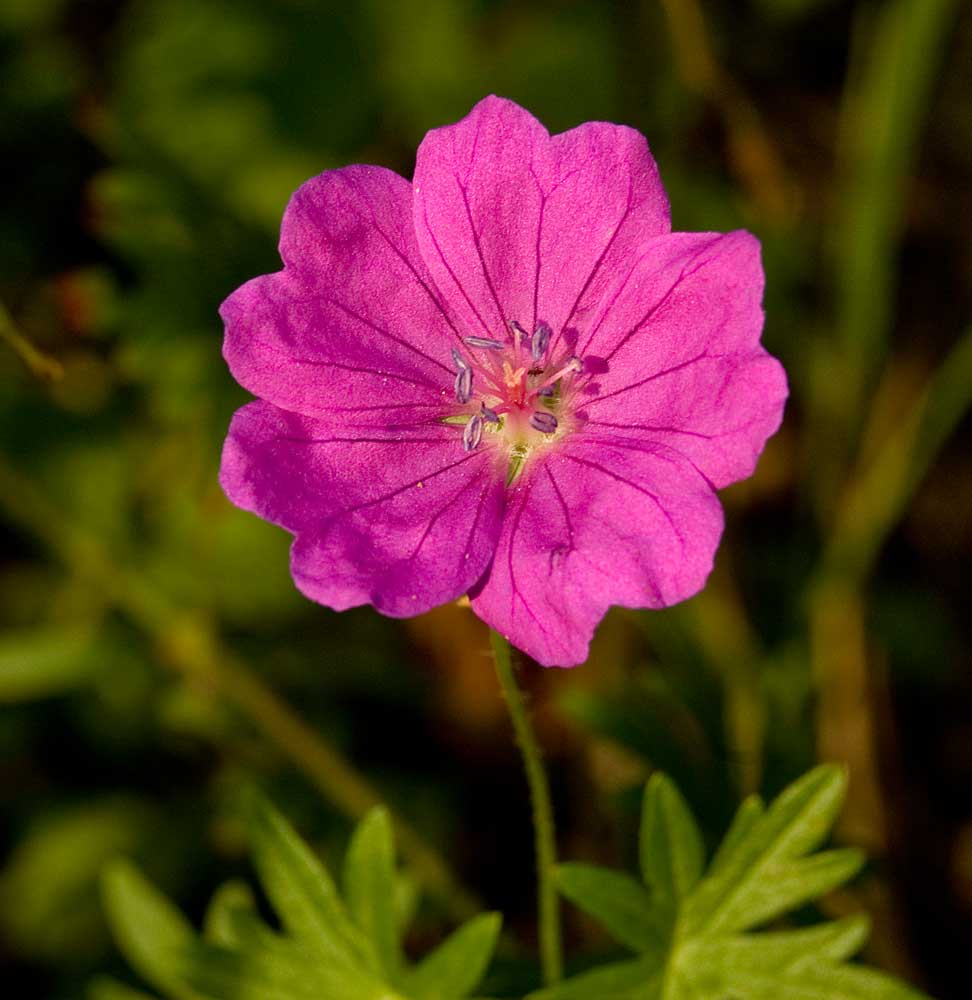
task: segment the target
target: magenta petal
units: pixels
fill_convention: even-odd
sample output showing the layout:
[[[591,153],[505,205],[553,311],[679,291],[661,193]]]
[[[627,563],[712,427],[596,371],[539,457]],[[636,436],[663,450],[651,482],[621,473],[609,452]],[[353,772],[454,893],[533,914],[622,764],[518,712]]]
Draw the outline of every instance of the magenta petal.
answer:
[[[552,138],[533,116],[509,100],[493,97],[481,101],[462,122],[429,132],[418,150],[415,177],[415,224],[421,251],[437,284],[473,334],[496,337],[513,318],[531,330],[542,319],[559,335],[563,326],[580,325],[601,297],[620,264],[645,240],[670,231],[668,201],[644,138],[629,127],[591,122]]]
[[[611,605],[660,608],[681,601],[701,589],[711,569],[723,522],[721,506],[710,485],[684,457],[661,446],[594,442],[580,435],[569,439],[529,471],[510,497],[504,526],[491,570],[472,602],[476,614],[543,665],[571,666],[585,661],[594,628]]]
[[[312,599],[339,610],[370,602],[387,615],[408,617],[464,595],[488,566],[499,534],[503,503],[503,483],[486,452],[463,453],[454,428],[433,425],[404,432],[341,433],[333,424],[289,413],[261,400],[242,407],[234,417],[224,450],[220,481],[231,502],[297,534],[292,551],[292,573],[299,588]]]
[[[582,343],[581,350],[598,359],[603,372],[594,377],[596,388],[580,405],[586,419],[585,434],[595,437],[646,439],[673,447],[688,457],[719,488],[751,474],[764,443],[780,424],[788,388],[782,366],[758,345],[764,319],[761,304],[763,281],[758,242],[746,232],[726,234],[676,234],[651,242],[627,270]]]
[[[283,221],[280,247],[286,270],[249,281],[228,298],[220,309],[226,328],[224,355],[237,381],[253,393],[284,408],[310,416],[346,419],[349,413],[361,424],[416,421],[438,412],[453,382],[448,350],[458,339],[439,301],[418,249],[414,233],[411,184],[390,170],[367,166],[355,166],[324,173],[310,180],[293,195]]]

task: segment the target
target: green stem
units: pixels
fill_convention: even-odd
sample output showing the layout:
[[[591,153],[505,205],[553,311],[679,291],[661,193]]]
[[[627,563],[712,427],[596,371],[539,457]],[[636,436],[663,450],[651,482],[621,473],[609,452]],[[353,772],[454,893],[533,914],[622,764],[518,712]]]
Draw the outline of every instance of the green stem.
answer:
[[[562,978],[560,911],[554,880],[556,861],[555,831],[549,786],[544,768],[538,743],[530,722],[523,695],[515,679],[508,641],[491,630],[491,640],[497,676],[509,711],[515,734],[523,759],[530,793],[533,817],[538,888],[539,934],[543,977],[546,985],[554,984]]]

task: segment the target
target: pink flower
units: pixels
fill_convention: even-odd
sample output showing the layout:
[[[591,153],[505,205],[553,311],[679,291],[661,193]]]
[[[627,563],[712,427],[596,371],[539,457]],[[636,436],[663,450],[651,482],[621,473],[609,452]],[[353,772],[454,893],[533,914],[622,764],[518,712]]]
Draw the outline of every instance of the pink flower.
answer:
[[[224,302],[225,356],[235,379],[260,398],[236,412],[226,441],[220,481],[232,502],[293,532],[292,575],[309,598],[338,610],[369,603],[388,616],[411,616],[469,593],[478,616],[545,666],[583,662],[593,631],[610,605],[663,608],[697,593],[711,569],[724,518],[715,490],[750,475],[765,441],[780,424],[787,386],[782,366],[761,348],[763,274],[757,241],[748,233],[671,233],[667,198],[645,139],[631,128],[593,121],[555,137],[515,103],[489,96],[459,123],[429,132],[419,148],[413,184],[380,166],[352,166],[315,176],[294,193],[283,220],[280,247],[284,270],[249,281]]]

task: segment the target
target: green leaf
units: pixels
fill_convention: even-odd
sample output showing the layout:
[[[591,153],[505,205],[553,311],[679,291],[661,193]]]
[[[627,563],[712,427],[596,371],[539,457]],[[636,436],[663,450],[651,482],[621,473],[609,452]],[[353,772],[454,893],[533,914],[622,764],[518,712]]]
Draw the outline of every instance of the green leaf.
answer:
[[[601,921],[619,942],[645,955],[637,960],[615,963],[574,977],[531,995],[532,1000],[818,1000],[920,1000],[921,994],[880,972],[845,963],[861,948],[868,934],[868,919],[858,916],[804,928],[754,933],[750,931],[845,882],[859,870],[865,858],[857,849],[834,849],[811,854],[828,834],[840,808],[846,785],[844,770],[829,764],[815,769],[785,790],[767,809],[755,796],[742,804],[704,877],[702,843],[696,824],[681,796],[666,777],[655,776],[646,789],[640,838],[640,866],[647,891],[629,877],[582,865],[561,865],[558,884],[563,894]],[[642,948],[649,926],[655,934],[656,951]]]
[[[132,988],[110,977],[99,977],[90,983],[86,992],[86,1000],[157,1000],[153,996]]]
[[[206,940],[214,944],[232,947],[240,945],[239,928],[239,918],[242,913],[255,914],[255,904],[252,891],[244,882],[232,880],[221,886],[213,896],[206,913],[204,921],[204,933]]]
[[[468,996],[482,979],[496,946],[502,921],[501,915],[494,913],[484,913],[466,922],[420,962],[406,977],[407,994],[417,1000],[449,1000]]]
[[[783,792],[751,828],[719,870],[705,879],[686,908],[685,921],[688,929],[695,933],[738,930],[749,927],[775,914],[767,905],[767,893],[772,894],[776,881],[790,878],[790,893],[801,886],[801,872],[791,862],[820,843],[827,834],[841,806],[846,787],[846,773],[835,765],[823,765],[810,772]],[[812,897],[812,872],[807,872],[807,892],[798,902]]]
[[[577,863],[561,864],[557,869],[556,884],[564,896],[592,915],[619,941],[636,952],[662,957],[667,949],[671,932],[671,914],[666,906],[663,910],[653,900],[649,893],[630,876],[602,868]]]
[[[378,963],[374,949],[360,931],[351,922],[330,875],[283,817],[262,797],[254,794],[250,828],[254,860],[265,890],[287,930],[307,945],[321,962],[361,965],[377,973]]]
[[[346,856],[344,880],[346,903],[339,895],[329,873],[278,812],[254,792],[249,813],[250,838],[256,866],[264,888],[279,917],[283,931],[273,930],[258,915],[250,889],[234,880],[218,889],[205,915],[205,939],[198,938],[180,913],[127,863],[116,864],[104,875],[105,900],[116,939],[135,968],[173,1000],[462,1000],[480,983],[496,945],[501,921],[497,914],[481,914],[457,930],[414,968],[407,967],[398,942],[404,914],[412,909],[410,882],[396,878],[391,822],[385,809],[374,809],[356,829]]]
[[[191,926],[173,904],[145,879],[143,875],[128,861],[118,860],[106,867],[102,882],[105,909],[116,940],[129,962],[151,984],[173,1000],[199,1000],[199,995],[189,988],[179,971],[195,936]]]
[[[384,808],[375,807],[358,826],[353,836],[345,859],[344,880],[344,892],[352,918],[374,945],[382,972],[389,981],[394,981],[400,970],[401,956],[396,898],[396,879],[392,828],[389,814]]]
[[[663,973],[656,964],[643,960],[614,963],[601,968],[582,973],[552,987],[530,994],[529,1000],[603,1000],[660,1000],[663,983]]]
[[[684,899],[700,880],[705,861],[705,855],[701,832],[679,791],[665,775],[659,773],[652,776],[646,787],[643,804],[639,854],[641,869],[644,880],[657,896],[674,902]]]

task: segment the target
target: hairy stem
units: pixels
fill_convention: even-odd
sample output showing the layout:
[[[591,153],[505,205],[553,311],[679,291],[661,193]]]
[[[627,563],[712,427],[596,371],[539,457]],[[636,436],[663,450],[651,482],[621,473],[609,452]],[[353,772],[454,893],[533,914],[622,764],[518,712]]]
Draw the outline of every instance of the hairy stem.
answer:
[[[531,800],[533,818],[538,889],[539,935],[543,975],[546,986],[558,982],[562,977],[562,953],[559,903],[554,882],[556,859],[555,831],[549,786],[536,737],[530,722],[524,698],[514,676],[510,647],[506,639],[491,630],[491,639],[497,676],[509,711],[517,743],[522,754]]]

